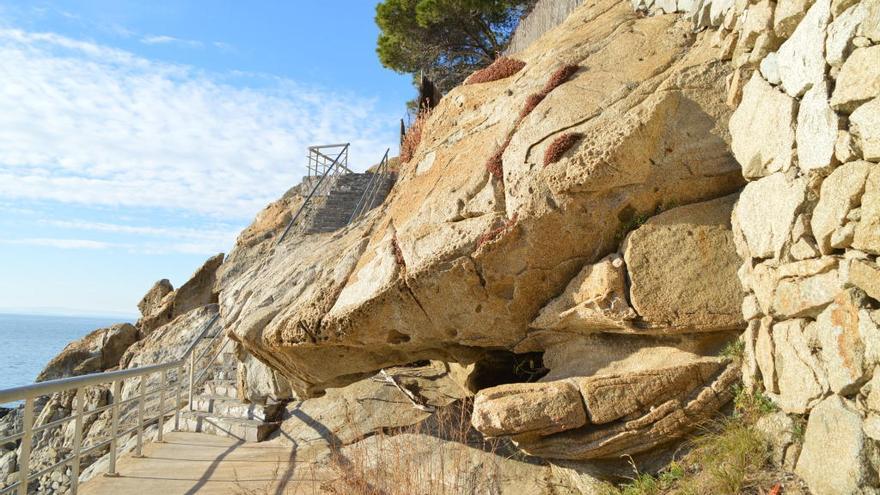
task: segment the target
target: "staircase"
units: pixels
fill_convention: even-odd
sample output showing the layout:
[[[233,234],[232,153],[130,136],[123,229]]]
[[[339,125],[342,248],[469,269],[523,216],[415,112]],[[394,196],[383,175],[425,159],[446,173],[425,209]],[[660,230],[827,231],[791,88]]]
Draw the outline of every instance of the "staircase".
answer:
[[[302,234],[333,232],[359,219],[371,209],[382,203],[391,190],[396,178],[389,165],[389,150],[386,150],[381,162],[369,171],[362,173],[354,173],[347,167],[348,144],[309,147],[309,175],[304,178],[302,184],[293,189],[301,191],[310,191],[285,228],[277,238],[276,245],[280,245],[290,231]],[[341,149],[334,159],[319,150]]]
[[[364,193],[374,178],[374,173],[367,172],[365,173],[356,173],[342,174],[335,176],[326,196],[314,200],[314,212],[305,223],[304,232],[308,234],[330,232],[337,230],[347,225],[363,197]],[[378,191],[375,195],[371,204],[367,206],[366,211],[382,203],[392,187],[395,179],[391,176],[375,177],[379,182]]]
[[[200,392],[193,395],[191,407],[183,411],[180,417],[180,431],[208,433],[219,436],[228,437],[247,442],[259,442],[264,440],[278,428],[280,415],[284,405],[280,403],[262,405],[244,403],[239,399],[236,385],[237,361],[234,354],[230,352],[222,352],[215,361],[208,380],[204,382]]]

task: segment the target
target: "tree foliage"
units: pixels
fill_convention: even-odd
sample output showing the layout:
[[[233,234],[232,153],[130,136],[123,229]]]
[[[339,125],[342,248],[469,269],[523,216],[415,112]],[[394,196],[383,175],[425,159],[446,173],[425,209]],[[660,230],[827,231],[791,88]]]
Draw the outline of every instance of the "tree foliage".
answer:
[[[376,6],[376,22],[380,29],[377,50],[380,60],[384,66],[401,73],[409,73],[417,77],[421,70],[444,92],[459,84],[474,70],[487,66],[504,50],[521,16],[532,8],[536,0],[384,0]]]

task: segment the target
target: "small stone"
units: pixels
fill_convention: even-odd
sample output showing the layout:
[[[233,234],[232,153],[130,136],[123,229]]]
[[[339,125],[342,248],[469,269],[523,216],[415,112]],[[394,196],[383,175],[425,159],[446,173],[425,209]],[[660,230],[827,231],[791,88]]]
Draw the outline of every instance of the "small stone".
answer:
[[[863,48],[871,46],[872,44],[871,40],[865,37],[859,36],[855,36],[852,41],[854,47],[859,48]]]
[[[850,264],[848,274],[848,283],[863,290],[868,296],[880,302],[880,266],[873,262],[866,260],[855,259]]]
[[[727,85],[727,93],[726,104],[731,108],[737,108],[740,104],[742,100],[744,87],[743,80],[745,70],[737,68],[728,78]]]
[[[805,414],[816,400],[821,397],[825,389],[816,376],[821,367],[813,356],[807,339],[804,334],[807,320],[799,319],[794,319],[774,324],[772,331],[775,345],[774,361],[779,391],[779,395],[776,402],[783,411],[790,413]]]
[[[861,0],[832,0],[831,12],[834,18],[835,18],[841,14],[846,10],[857,3]]]
[[[866,11],[862,4],[858,4],[851,7],[833,21],[829,26],[826,41],[826,59],[829,64],[836,67],[842,65],[844,61],[853,49],[852,40],[855,35],[857,29],[865,17]]]
[[[846,163],[854,160],[858,158],[855,149],[855,145],[852,136],[849,132],[843,130],[839,130],[835,144],[835,156],[839,163]]]
[[[866,486],[871,471],[868,462],[869,443],[863,431],[861,417],[853,406],[836,395],[831,395],[813,409],[807,425],[804,444],[795,472],[802,477],[815,495],[833,495],[862,493],[861,489]]]
[[[825,78],[826,66],[824,55],[825,31],[830,19],[830,0],[817,0],[809,10],[804,18],[797,26],[794,32],[782,45],[778,51],[778,62],[781,84],[786,93],[793,97],[798,97],[804,94],[810,87],[820,84]]]
[[[813,317],[819,314],[834,298],[841,288],[837,271],[830,271],[806,277],[784,278],[778,282],[773,298],[773,313],[778,316],[789,317]]]
[[[719,59],[723,61],[727,61],[731,60],[737,43],[738,37],[738,33],[734,32],[729,32],[724,38],[721,42],[720,46],[721,48],[719,52]]]
[[[813,170],[820,171],[828,170],[833,165],[834,151],[839,125],[839,119],[837,115],[828,104],[828,92],[826,82],[822,81],[811,88],[805,93],[801,101],[798,111],[796,135],[798,162],[800,169],[806,172]]]
[[[773,26],[774,31],[777,36],[784,39],[790,36],[803,18],[812,2],[809,0],[780,0],[777,4],[775,11]]]
[[[733,31],[738,18],[735,9],[730,9],[725,15],[722,24],[722,28],[727,31]]]
[[[762,59],[759,67],[762,75],[768,82],[774,85],[778,85],[781,81],[778,70],[777,59],[777,52],[772,52]]]
[[[755,345],[755,355],[758,367],[761,373],[763,383],[766,390],[772,393],[779,393],[777,383],[774,362],[773,363],[774,346],[771,334],[771,329],[773,321],[772,317],[765,317],[761,321]]]
[[[856,392],[868,379],[865,367],[865,345],[861,338],[859,308],[861,300],[851,289],[840,294],[818,317],[816,321],[818,335],[822,349],[820,356],[832,391],[841,395],[846,395]]]
[[[794,421],[784,412],[778,411],[777,412],[765,415],[758,419],[755,424],[755,428],[764,434],[765,438],[770,442],[773,463],[778,466],[784,466],[788,449],[796,442]]]
[[[876,63],[880,58],[880,45],[855,49],[846,60],[842,66],[831,100],[831,106],[836,110],[849,113],[863,103],[880,95],[880,63]]]
[[[794,126],[797,103],[794,99],[778,91],[763,79],[759,73],[755,73],[744,87],[742,102],[733,114],[729,123],[732,140],[731,146],[734,155],[743,168],[743,175],[748,178],[764,177],[775,172],[787,170],[791,166],[795,136]],[[763,139],[753,139],[757,135],[761,135]]]
[[[744,14],[742,28],[739,39],[739,44],[743,51],[747,51],[755,46],[755,42],[761,34],[771,29],[773,17],[773,4],[768,0],[762,0],[749,6],[747,10]]]
[[[802,237],[791,246],[789,253],[795,260],[804,260],[818,257],[820,253],[814,242],[806,238]]]
[[[762,312],[757,300],[757,298],[752,294],[750,294],[743,298],[742,309],[743,319],[747,321],[757,318],[762,316]]]
[[[876,0],[865,0],[864,4],[867,10],[867,14],[858,31],[859,36],[867,38],[876,43],[880,43],[880,1]]]
[[[877,162],[880,161],[880,96],[858,107],[850,116],[850,131],[855,138],[865,160]]]
[[[880,254],[880,166],[875,164],[871,166],[871,171],[865,184],[865,191],[861,199],[861,217],[857,224],[852,247],[865,252],[876,255]]]
[[[880,412],[880,372],[875,368],[872,378],[866,385],[865,387],[868,391],[866,401],[866,405],[871,411]]]
[[[486,435],[493,436],[524,434],[546,435],[582,426],[588,422],[582,399],[577,387],[565,380],[546,383],[529,383],[507,384],[481,390],[475,397],[472,421],[475,428]]]
[[[853,240],[856,224],[855,222],[850,222],[839,228],[831,235],[830,242],[832,249],[844,249],[850,246]]]
[[[867,436],[874,440],[880,440],[880,415],[874,414],[869,414],[863,423],[863,430]]]
[[[821,252],[827,254],[832,253],[831,237],[835,230],[843,226],[848,212],[856,206],[864,190],[871,164],[864,161],[848,162],[837,168],[822,182],[819,201],[814,210],[811,222],[812,232],[816,239]]]
[[[781,42],[772,31],[765,31],[759,35],[749,56],[749,62],[752,64],[759,64],[769,53],[775,53],[775,50],[780,47]]]
[[[800,178],[789,181],[781,172],[761,179],[746,186],[734,211],[736,222],[746,241],[750,257],[761,258],[779,257],[790,238],[790,231],[805,199],[808,184],[806,179]],[[765,215],[766,211],[774,211],[774,215]]]
[[[743,362],[741,368],[743,384],[747,390],[754,391],[759,383],[758,378],[759,371],[755,349],[758,330],[760,326],[760,320],[749,320],[746,329],[740,338],[744,345],[743,358]]]

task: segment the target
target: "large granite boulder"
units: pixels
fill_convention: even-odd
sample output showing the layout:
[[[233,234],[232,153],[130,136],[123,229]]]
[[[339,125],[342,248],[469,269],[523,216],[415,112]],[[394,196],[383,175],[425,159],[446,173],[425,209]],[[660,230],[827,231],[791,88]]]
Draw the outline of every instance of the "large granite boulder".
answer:
[[[743,184],[738,167],[728,149],[724,79],[730,69],[713,58],[714,49],[692,33],[686,21],[669,16],[640,18],[625,4],[605,0],[578,8],[567,21],[517,56],[527,65],[513,77],[487,83],[462,86],[448,93],[426,122],[421,143],[382,208],[336,233],[289,237],[274,248],[281,224],[254,245],[235,248],[218,283],[224,325],[249,353],[286,376],[299,396],[307,397],[375,373],[380,368],[426,359],[473,363],[500,349],[513,349],[529,334],[529,325],[546,303],[562,292],[582,268],[610,254],[638,218],[673,204],[685,205],[731,194]],[[583,136],[555,163],[543,166],[544,151],[563,132]],[[532,94],[547,94],[522,120],[516,115]],[[571,75],[544,88],[553,73],[567,64],[578,67]],[[725,311],[712,328],[734,328],[739,320]],[[502,170],[497,178],[484,166],[493,154],[500,156]],[[669,314],[650,315],[659,333]],[[266,253],[260,257],[240,256],[237,251]],[[704,324],[682,320],[682,327]]]
[[[128,348],[137,341],[138,331],[134,326],[128,323],[121,323],[108,327],[95,330],[80,339],[70,343],[46,365],[36,379],[37,382],[104,371],[118,366],[121,358]]]

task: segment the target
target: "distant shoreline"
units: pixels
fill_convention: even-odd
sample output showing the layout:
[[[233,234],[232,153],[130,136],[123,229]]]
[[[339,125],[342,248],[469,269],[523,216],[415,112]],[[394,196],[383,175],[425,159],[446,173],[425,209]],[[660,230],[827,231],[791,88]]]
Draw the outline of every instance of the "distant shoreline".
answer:
[[[72,311],[68,312],[60,311],[48,311],[30,310],[0,309],[0,316],[32,317],[39,318],[61,318],[92,319],[119,319],[119,323],[127,322],[131,323],[135,322],[139,317],[135,314],[109,313],[102,313],[80,312]]]

